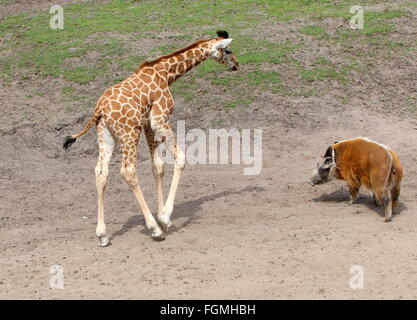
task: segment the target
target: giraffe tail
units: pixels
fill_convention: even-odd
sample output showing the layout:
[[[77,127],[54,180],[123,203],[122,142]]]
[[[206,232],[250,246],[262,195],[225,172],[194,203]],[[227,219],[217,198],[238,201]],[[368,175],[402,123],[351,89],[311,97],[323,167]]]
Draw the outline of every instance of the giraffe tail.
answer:
[[[85,133],[89,131],[93,125],[97,124],[101,117],[102,116],[100,108],[96,108],[95,112],[84,128],[78,133],[73,135],[67,136],[64,141],[63,146],[64,149],[68,149],[76,140],[79,137],[85,134]]]

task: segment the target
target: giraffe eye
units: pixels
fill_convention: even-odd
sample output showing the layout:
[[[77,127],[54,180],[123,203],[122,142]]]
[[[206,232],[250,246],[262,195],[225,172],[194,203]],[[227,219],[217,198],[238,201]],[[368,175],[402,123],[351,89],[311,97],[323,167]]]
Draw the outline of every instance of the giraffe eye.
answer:
[[[226,49],[224,50],[226,54],[230,54],[233,52],[229,49]]]

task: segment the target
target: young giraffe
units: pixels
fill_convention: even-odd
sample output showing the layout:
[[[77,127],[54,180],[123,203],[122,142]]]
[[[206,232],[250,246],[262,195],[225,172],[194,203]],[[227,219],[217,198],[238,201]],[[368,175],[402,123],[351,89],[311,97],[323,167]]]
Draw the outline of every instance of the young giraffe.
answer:
[[[217,31],[218,37],[207,40],[199,40],[185,48],[152,61],[146,61],[140,65],[136,72],[123,81],[106,90],[97,102],[94,114],[82,131],[77,134],[66,137],[63,146],[66,149],[72,145],[76,139],[86,133],[96,123],[99,148],[99,159],[95,169],[98,198],[98,219],[96,233],[99,239],[99,246],[107,246],[110,242],[106,235],[106,229],[104,221],[104,193],[107,182],[108,166],[116,144],[120,144],[122,151],[121,173],[135,195],[145,219],[147,229],[153,229],[152,236],[155,240],[163,240],[166,231],[171,224],[170,218],[173,210],[175,196],[180,177],[185,165],[185,156],[182,150],[178,147],[169,119],[173,111],[174,103],[169,87],[174,81],[206,59],[211,58],[229,67],[234,71],[238,69],[238,64],[235,57],[228,47],[231,41],[226,31]],[[152,169],[156,181],[158,200],[158,223],[154,218],[149,209],[141,191],[135,169],[137,153],[137,146],[143,128],[151,155]],[[174,172],[169,193],[165,205],[162,188],[163,168],[164,164],[159,151],[159,145],[163,141],[175,160]]]

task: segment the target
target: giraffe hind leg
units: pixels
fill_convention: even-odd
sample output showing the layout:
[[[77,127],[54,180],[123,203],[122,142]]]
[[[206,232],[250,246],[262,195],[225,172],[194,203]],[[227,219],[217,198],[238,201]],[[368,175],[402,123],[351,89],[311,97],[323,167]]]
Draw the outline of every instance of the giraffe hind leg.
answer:
[[[114,137],[104,123],[104,120],[101,120],[97,127],[97,132],[99,148],[99,157],[98,162],[95,169],[96,178],[96,182],[98,201],[98,211],[96,233],[99,239],[99,245],[103,247],[110,245],[110,241],[106,235],[106,228],[104,220],[104,195],[107,184],[107,179],[109,171],[108,166],[116,144]]]

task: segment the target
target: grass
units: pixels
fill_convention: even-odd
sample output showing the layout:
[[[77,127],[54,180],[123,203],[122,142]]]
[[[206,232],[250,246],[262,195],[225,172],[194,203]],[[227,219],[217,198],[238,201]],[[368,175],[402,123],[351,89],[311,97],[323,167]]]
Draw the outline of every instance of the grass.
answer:
[[[142,62],[146,60],[147,57],[141,56],[143,55],[139,55],[133,54],[135,55],[129,55],[129,56],[118,61],[118,64],[121,70],[122,69],[124,71],[131,71],[133,72]]]
[[[71,95],[75,93],[76,90],[77,89],[71,86],[64,86],[62,89],[62,93],[65,95]]]
[[[244,97],[238,97],[234,99],[230,101],[229,101],[225,104],[225,108],[228,109],[233,109],[237,107],[246,107],[250,105],[251,103],[252,102],[248,99]]]
[[[323,27],[316,25],[307,25],[299,30],[300,33],[312,36],[316,38],[321,40],[324,39],[328,39],[329,37],[329,35],[328,35]]]
[[[345,84],[348,80],[348,75],[349,71],[354,70],[359,70],[357,64],[353,63],[345,65],[333,63],[328,59],[319,55],[310,67],[306,67],[301,64],[302,63],[298,63],[298,75],[301,79],[309,81],[324,81],[335,80]]]
[[[46,10],[40,13],[26,13],[4,17],[0,24],[0,37],[4,40],[0,49],[0,76],[3,81],[11,81],[17,78],[27,79],[31,73],[46,77],[63,78],[68,82],[61,90],[66,96],[76,95],[76,90],[71,84],[85,85],[104,75],[109,83],[115,83],[123,79],[129,72],[133,72],[142,61],[180,48],[199,38],[212,34],[218,29],[225,29],[230,31],[234,40],[231,46],[243,68],[239,73],[227,73],[224,67],[213,61],[206,62],[174,84],[175,93],[187,100],[194,99],[196,90],[204,90],[195,83],[195,78],[205,78],[215,86],[222,87],[237,95],[245,88],[284,93],[282,77],[287,75],[270,70],[269,67],[293,68],[297,70],[298,77],[307,81],[320,81],[333,80],[343,83],[347,82],[350,67],[364,57],[353,56],[349,65],[339,66],[320,56],[310,67],[294,55],[306,47],[302,42],[290,40],[278,41],[265,36],[259,37],[249,31],[265,21],[288,21],[296,17],[301,17],[314,22],[298,29],[299,33],[309,36],[309,41],[327,41],[329,45],[348,45],[353,41],[363,41],[371,44],[380,50],[403,48],[400,44],[386,38],[396,30],[393,20],[411,14],[404,10],[394,9],[377,12],[365,10],[365,27],[362,31],[342,28],[331,36],[321,22],[323,18],[343,18],[347,26],[351,15],[349,8],[358,1],[304,0],[233,0],[223,1],[217,0],[205,1],[191,0],[186,2],[179,0],[164,1],[154,0],[114,0],[104,3],[92,1],[71,4],[64,7],[65,21],[63,30],[53,30],[49,28],[49,20],[52,15]],[[129,49],[129,41],[140,42],[142,38],[157,39],[162,34],[167,43],[162,45],[158,42],[144,55]],[[229,108],[250,104],[250,97],[243,97],[229,102]],[[363,6],[385,2],[381,0],[363,0]],[[301,94],[314,92],[308,88],[300,89]],[[13,54],[1,54],[11,50]],[[115,67],[122,72],[114,73]]]
[[[299,72],[299,75],[302,79],[310,81],[336,80],[341,81],[346,83],[347,79],[344,75],[333,68],[327,67],[315,67],[317,68],[309,69],[304,69]]]

